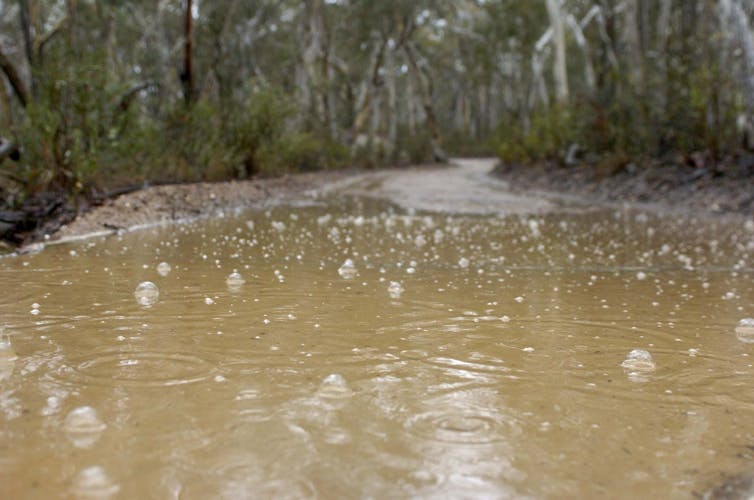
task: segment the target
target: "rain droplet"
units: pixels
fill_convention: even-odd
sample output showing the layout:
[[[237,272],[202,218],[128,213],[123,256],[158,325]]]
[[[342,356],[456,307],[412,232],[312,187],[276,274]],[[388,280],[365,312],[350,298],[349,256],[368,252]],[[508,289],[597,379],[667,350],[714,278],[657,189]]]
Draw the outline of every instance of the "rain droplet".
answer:
[[[349,258],[342,264],[338,270],[339,275],[344,279],[353,279],[358,275],[358,271],[353,261]]]
[[[389,295],[393,299],[399,299],[405,290],[405,289],[401,283],[396,281],[391,281],[389,286],[387,290]]]
[[[744,318],[739,321],[738,325],[735,330],[738,340],[744,343],[754,343],[754,318]]]
[[[636,279],[640,281],[646,280],[647,276],[645,272],[640,271],[636,273]]]
[[[89,448],[96,442],[107,427],[105,423],[101,420],[94,408],[87,406],[83,406],[73,409],[67,416],[64,423],[64,429],[69,439],[73,442],[76,447],[83,448]]]
[[[206,305],[210,305],[214,304],[214,300],[213,299],[209,297],[205,297],[205,301],[204,299]]]
[[[94,499],[109,499],[116,495],[120,489],[119,485],[111,479],[103,467],[99,466],[91,466],[80,471],[74,480],[72,489],[74,494],[77,498]]]
[[[170,273],[172,268],[171,267],[167,262],[161,262],[156,266],[156,270],[160,276],[165,277]]]
[[[159,295],[159,289],[155,284],[149,281],[145,281],[138,285],[134,292],[134,296],[139,304],[144,307],[150,307],[158,301]]]
[[[468,259],[464,257],[461,257],[458,262],[459,267],[463,269],[464,269],[468,268],[470,263]]]

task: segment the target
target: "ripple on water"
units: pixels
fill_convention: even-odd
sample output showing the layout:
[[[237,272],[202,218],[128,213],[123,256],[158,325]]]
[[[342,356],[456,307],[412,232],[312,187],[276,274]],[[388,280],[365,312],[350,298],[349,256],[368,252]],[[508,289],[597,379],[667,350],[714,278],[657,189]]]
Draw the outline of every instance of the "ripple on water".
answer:
[[[503,441],[512,428],[511,422],[506,421],[502,415],[493,412],[469,410],[446,411],[434,410],[414,415],[406,421],[406,428],[413,434],[421,438],[445,443],[458,444],[490,444]]]
[[[56,378],[75,383],[87,383],[110,386],[163,387],[187,384],[206,380],[214,373],[214,366],[209,362],[195,355],[167,352],[149,351],[145,352],[105,352],[93,358],[77,361],[57,371]]]

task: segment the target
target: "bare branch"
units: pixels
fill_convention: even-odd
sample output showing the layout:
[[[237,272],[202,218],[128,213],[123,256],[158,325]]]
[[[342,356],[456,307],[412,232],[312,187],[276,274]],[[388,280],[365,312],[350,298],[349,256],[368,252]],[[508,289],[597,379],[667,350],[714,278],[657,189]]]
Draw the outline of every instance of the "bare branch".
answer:
[[[151,81],[138,84],[132,87],[121,96],[116,110],[116,114],[126,112],[137,95],[142,91],[150,89],[157,89],[160,85],[156,82]]]
[[[0,48],[0,67],[5,75],[14,91],[15,94],[24,108],[29,104],[29,93],[22,81],[16,68]]]
[[[43,35],[34,41],[34,53],[37,58],[41,59],[43,55],[44,49],[47,43],[59,33],[67,22],[69,16],[65,14],[56,22],[54,26]]]

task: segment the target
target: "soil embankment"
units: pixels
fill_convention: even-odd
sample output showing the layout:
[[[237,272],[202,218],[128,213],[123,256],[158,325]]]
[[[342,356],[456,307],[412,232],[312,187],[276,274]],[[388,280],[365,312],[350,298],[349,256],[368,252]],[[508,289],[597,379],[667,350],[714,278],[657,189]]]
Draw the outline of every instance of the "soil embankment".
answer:
[[[701,214],[730,213],[750,217],[754,211],[754,178],[745,172],[735,176],[712,178],[694,171],[664,169],[604,176],[585,168],[563,168],[536,166],[513,168],[500,167],[495,159],[457,159],[449,166],[408,168],[366,172],[350,171],[328,171],[249,181],[156,186],[119,196],[94,207],[60,228],[53,221],[36,229],[29,239],[61,241],[97,234],[106,234],[151,225],[213,216],[217,213],[269,204],[307,202],[321,196],[338,195],[368,196],[388,200],[406,209],[470,214],[503,215],[522,213],[539,213],[586,208],[616,203],[632,203],[659,210],[692,212]]]

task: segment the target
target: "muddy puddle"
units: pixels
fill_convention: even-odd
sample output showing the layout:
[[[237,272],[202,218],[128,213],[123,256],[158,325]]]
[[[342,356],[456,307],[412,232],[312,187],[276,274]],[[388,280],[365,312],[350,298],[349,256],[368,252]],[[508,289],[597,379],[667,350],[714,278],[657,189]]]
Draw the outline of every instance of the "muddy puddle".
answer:
[[[745,319],[754,316],[754,227],[617,209],[535,216],[483,217],[407,212],[380,202],[353,199],[296,208],[280,208],[51,247],[39,254],[0,259],[0,326],[0,496],[7,498],[315,498],[376,497],[686,498],[706,492],[727,478],[750,475],[754,442],[754,329]]]

